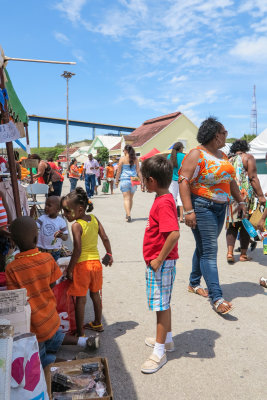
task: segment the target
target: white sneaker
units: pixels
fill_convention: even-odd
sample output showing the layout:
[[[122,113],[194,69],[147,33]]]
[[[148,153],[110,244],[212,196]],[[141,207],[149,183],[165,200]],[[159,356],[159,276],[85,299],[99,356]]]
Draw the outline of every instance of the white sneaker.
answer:
[[[144,373],[149,374],[157,372],[163,365],[167,363],[167,358],[165,352],[164,355],[163,355],[160,360],[153,352],[152,355],[145,361],[141,367],[141,371]]]
[[[156,339],[155,338],[147,337],[145,340],[145,344],[150,347],[154,348],[156,341]],[[166,343],[165,344],[165,349],[167,352],[171,352],[175,351],[175,348],[173,340],[172,342]]]

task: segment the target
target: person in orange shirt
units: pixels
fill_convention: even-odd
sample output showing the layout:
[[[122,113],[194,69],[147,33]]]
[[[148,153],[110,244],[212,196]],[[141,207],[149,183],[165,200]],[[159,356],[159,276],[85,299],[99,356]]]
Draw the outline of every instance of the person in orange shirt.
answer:
[[[79,168],[80,180],[84,180],[84,173],[83,175],[84,167],[84,162]]]
[[[37,226],[34,220],[30,217],[23,216],[18,218],[12,222],[10,229],[11,233],[11,238],[20,249],[20,253],[16,254],[15,260],[6,266],[6,273],[7,287],[9,290],[13,289],[26,288],[29,303],[31,308],[31,332],[36,335],[39,345],[39,349],[41,362],[43,367],[56,361],[56,353],[61,345],[77,345],[84,348],[87,347],[94,349],[99,347],[99,338],[94,336],[87,337],[78,337],[66,334],[59,330],[60,323],[60,319],[56,309],[56,300],[53,293],[52,288],[55,284],[56,280],[60,278],[62,274],[57,264],[50,253],[42,253],[36,248],[38,233]]]
[[[106,168],[106,178],[110,185],[111,193],[112,194],[113,194],[114,180],[114,169],[112,160],[109,160],[108,164]]]

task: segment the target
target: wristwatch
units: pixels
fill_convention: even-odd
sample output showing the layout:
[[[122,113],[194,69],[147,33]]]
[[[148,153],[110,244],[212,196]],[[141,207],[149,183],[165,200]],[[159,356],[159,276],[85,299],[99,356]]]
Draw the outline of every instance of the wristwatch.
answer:
[[[188,215],[195,212],[194,209],[191,209],[191,210],[183,212],[184,215]]]

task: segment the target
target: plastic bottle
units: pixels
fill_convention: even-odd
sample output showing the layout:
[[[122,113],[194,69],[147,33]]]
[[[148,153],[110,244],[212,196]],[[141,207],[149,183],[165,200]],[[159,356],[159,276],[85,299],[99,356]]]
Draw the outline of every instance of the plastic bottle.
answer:
[[[242,219],[242,222],[244,227],[251,238],[257,238],[259,237],[257,232],[253,226],[250,222],[250,221],[246,219]]]
[[[265,239],[264,237],[263,244],[263,254],[266,255],[267,255],[267,236]]]
[[[264,239],[267,239],[267,231],[263,231],[263,232],[259,230],[257,230],[257,232],[258,236],[261,241],[264,241]]]

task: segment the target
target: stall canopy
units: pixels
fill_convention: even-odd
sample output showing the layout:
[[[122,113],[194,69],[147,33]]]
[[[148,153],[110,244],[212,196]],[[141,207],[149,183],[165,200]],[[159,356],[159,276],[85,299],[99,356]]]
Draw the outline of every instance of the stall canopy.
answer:
[[[259,159],[265,160],[266,155],[267,151],[267,128],[262,132],[253,140],[249,143],[250,145],[250,152],[254,157],[257,160],[261,160]]]
[[[146,159],[150,158],[155,155],[160,153],[161,152],[157,149],[155,148],[154,147],[151,151],[144,155],[145,156],[140,157],[140,160],[144,161]]]
[[[8,94],[8,107],[10,116],[14,119],[15,122],[21,122],[24,124],[28,124],[28,117],[26,112],[17,95],[14,89],[9,75],[6,69],[5,68],[6,79],[7,77],[7,82],[5,82],[5,86],[7,90]]]

